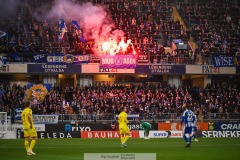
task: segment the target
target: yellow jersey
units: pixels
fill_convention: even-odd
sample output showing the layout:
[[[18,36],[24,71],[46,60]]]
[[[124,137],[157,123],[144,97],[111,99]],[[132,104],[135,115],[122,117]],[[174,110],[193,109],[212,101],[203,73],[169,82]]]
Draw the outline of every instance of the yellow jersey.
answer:
[[[119,126],[127,126],[128,121],[127,118],[127,113],[125,112],[121,112],[118,117],[118,120]]]
[[[28,117],[29,113],[30,115],[30,116],[32,124],[33,125],[32,112],[33,111],[29,108],[25,108],[22,113],[21,116],[23,125],[23,129],[30,129],[30,124],[31,124]],[[34,129],[34,126],[32,126],[33,127]]]

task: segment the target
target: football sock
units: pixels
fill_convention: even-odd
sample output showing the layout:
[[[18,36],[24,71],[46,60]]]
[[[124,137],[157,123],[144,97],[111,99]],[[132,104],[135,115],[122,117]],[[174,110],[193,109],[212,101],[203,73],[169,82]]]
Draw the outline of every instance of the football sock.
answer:
[[[192,137],[193,136],[189,136],[189,141],[191,144]]]
[[[193,138],[195,139],[196,138],[196,134],[193,134],[192,137]]]
[[[124,138],[125,137],[121,136],[121,144],[124,143]]]
[[[189,141],[188,139],[185,134],[183,137],[187,144]]]
[[[32,140],[30,146],[31,149],[33,149],[36,143],[36,140]]]
[[[129,135],[126,135],[124,140],[123,143],[126,143],[129,138]]]
[[[29,148],[29,141],[27,140],[26,139],[24,143],[26,150],[27,152]]]

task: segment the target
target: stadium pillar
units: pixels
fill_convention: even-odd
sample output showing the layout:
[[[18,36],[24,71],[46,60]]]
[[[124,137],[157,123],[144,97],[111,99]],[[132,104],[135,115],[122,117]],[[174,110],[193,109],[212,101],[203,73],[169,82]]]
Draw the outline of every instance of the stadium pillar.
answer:
[[[182,79],[181,75],[172,75],[168,76],[168,84],[172,86],[176,85],[174,86],[176,87],[180,87],[178,86],[182,85]]]
[[[211,77],[209,76],[204,76],[204,88],[207,84],[211,84]]]

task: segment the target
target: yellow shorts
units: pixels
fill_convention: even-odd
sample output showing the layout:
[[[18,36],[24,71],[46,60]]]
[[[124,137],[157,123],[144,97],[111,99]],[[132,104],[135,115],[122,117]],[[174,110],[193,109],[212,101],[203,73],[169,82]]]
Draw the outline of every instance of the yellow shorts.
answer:
[[[120,134],[129,134],[130,132],[128,126],[119,126],[119,130]]]
[[[29,137],[33,138],[31,137],[37,137],[37,132],[35,128],[31,129],[24,129],[24,136],[25,138]]]

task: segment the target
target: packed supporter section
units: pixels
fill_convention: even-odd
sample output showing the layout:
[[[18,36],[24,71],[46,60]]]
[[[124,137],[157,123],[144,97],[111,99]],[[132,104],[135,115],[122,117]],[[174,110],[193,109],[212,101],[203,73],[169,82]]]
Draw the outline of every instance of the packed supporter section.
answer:
[[[230,55],[234,56],[235,54],[239,54],[239,47],[240,41],[239,34],[240,24],[239,9],[239,5],[237,1],[219,0],[210,1],[206,0],[200,1],[195,0],[187,1],[181,1],[177,3],[177,8],[181,15],[185,23],[190,30],[190,32],[198,46],[197,52],[203,55],[207,62],[211,61],[212,56],[221,55]]]
[[[106,12],[110,14],[116,29],[122,30],[124,33],[124,41],[131,40],[138,54],[145,54],[150,56],[151,62],[164,63],[194,63],[178,60],[178,55],[184,58],[185,57],[192,59],[193,52],[191,49],[181,50],[177,50],[173,53],[170,51],[166,51],[164,47],[171,47],[171,42],[175,39],[183,39],[186,43],[189,39],[189,30],[183,28],[183,24],[178,19],[174,21],[172,16],[173,8],[170,0],[142,1],[127,1],[123,0],[119,1],[111,0],[89,0],[75,2],[80,5],[85,2],[91,2],[95,5],[100,5],[105,8]],[[94,42],[90,39],[84,42],[78,39],[76,33],[76,28],[70,22],[70,20],[66,20],[67,32],[60,43],[58,40],[58,34],[59,30],[58,25],[58,19],[47,19],[44,17],[35,16],[38,12],[37,8],[39,8],[48,6],[50,10],[54,2],[53,0],[49,1],[33,1],[29,4],[27,0],[17,8],[16,15],[9,19],[4,16],[3,23],[1,25],[1,30],[5,31],[7,34],[6,38],[1,38],[1,52],[7,55],[8,61],[19,62],[34,62],[33,56],[37,54],[53,54],[57,53],[80,54],[89,54],[93,55],[93,50]],[[124,55],[125,54],[132,54],[131,47]]]
[[[173,64],[212,64],[212,57],[218,55],[240,56],[240,36],[239,1],[218,0],[210,1],[206,0],[202,1],[193,0],[189,1],[181,0],[177,1],[171,0],[135,0],[131,1],[125,0],[75,0],[76,5],[81,5],[88,2],[96,6],[103,8],[110,16],[115,25],[114,29],[122,30],[124,33],[124,42],[130,39],[133,46],[129,48],[126,52],[119,52],[118,55],[133,55],[133,47],[137,53],[137,54],[148,55],[150,59],[150,63],[160,64],[164,63]],[[49,91],[43,103],[35,105],[34,112],[40,114],[88,114],[118,113],[121,106],[126,105],[131,113],[144,114],[151,116],[152,114],[159,115],[163,113],[175,113],[179,114],[182,112],[181,107],[184,102],[191,103],[196,113],[204,117],[209,113],[238,113],[240,109],[240,102],[239,83],[213,82],[205,87],[196,87],[184,85],[177,88],[159,83],[148,85],[132,85],[128,88],[123,85],[104,85],[78,86],[75,88],[66,87],[65,89],[61,89],[56,86]],[[72,54],[91,55],[93,63],[99,63],[99,60],[93,51],[94,39],[79,40],[77,30],[71,22],[70,18],[66,20],[67,31],[60,42],[58,38],[59,30],[58,23],[59,19],[49,19],[40,16],[43,8],[51,9],[55,2],[54,0],[31,1],[25,0],[22,4],[16,5],[15,12],[1,16],[0,30],[7,33],[0,38],[0,53],[4,56],[6,56],[9,63],[30,63],[34,62],[34,55]],[[22,107],[24,94],[26,90],[25,86],[3,84],[0,93],[0,111],[5,111],[12,115],[15,108]],[[182,49],[177,48],[172,42],[180,40],[189,47]],[[66,100],[70,107],[64,108],[62,102]],[[191,48],[190,43],[196,44],[196,48]],[[175,7],[180,15],[176,17]]]
[[[182,112],[182,106],[185,102],[191,104],[194,112],[195,113],[203,118],[207,116],[210,113],[219,113],[223,114],[223,117],[216,117],[222,119],[226,118],[223,113],[239,113],[240,109],[240,99],[239,84],[221,83],[215,82],[217,83],[209,84],[205,88],[197,87],[181,87],[167,86],[157,83],[146,85],[132,85],[129,87],[122,85],[104,85],[82,86],[77,85],[76,90],[68,86],[63,90],[55,86],[50,90],[42,103],[34,105],[33,112],[36,114],[67,114],[94,115],[100,116],[101,115],[110,113],[115,114],[119,113],[122,106],[127,106],[129,114],[138,114],[148,116],[154,115],[161,116],[160,114],[175,113],[179,116]],[[23,102],[26,86],[22,87],[19,85],[15,84],[12,86],[2,86],[0,100],[0,111],[8,112],[9,115],[14,115],[14,109],[23,107]],[[64,107],[66,103],[68,106]]]

